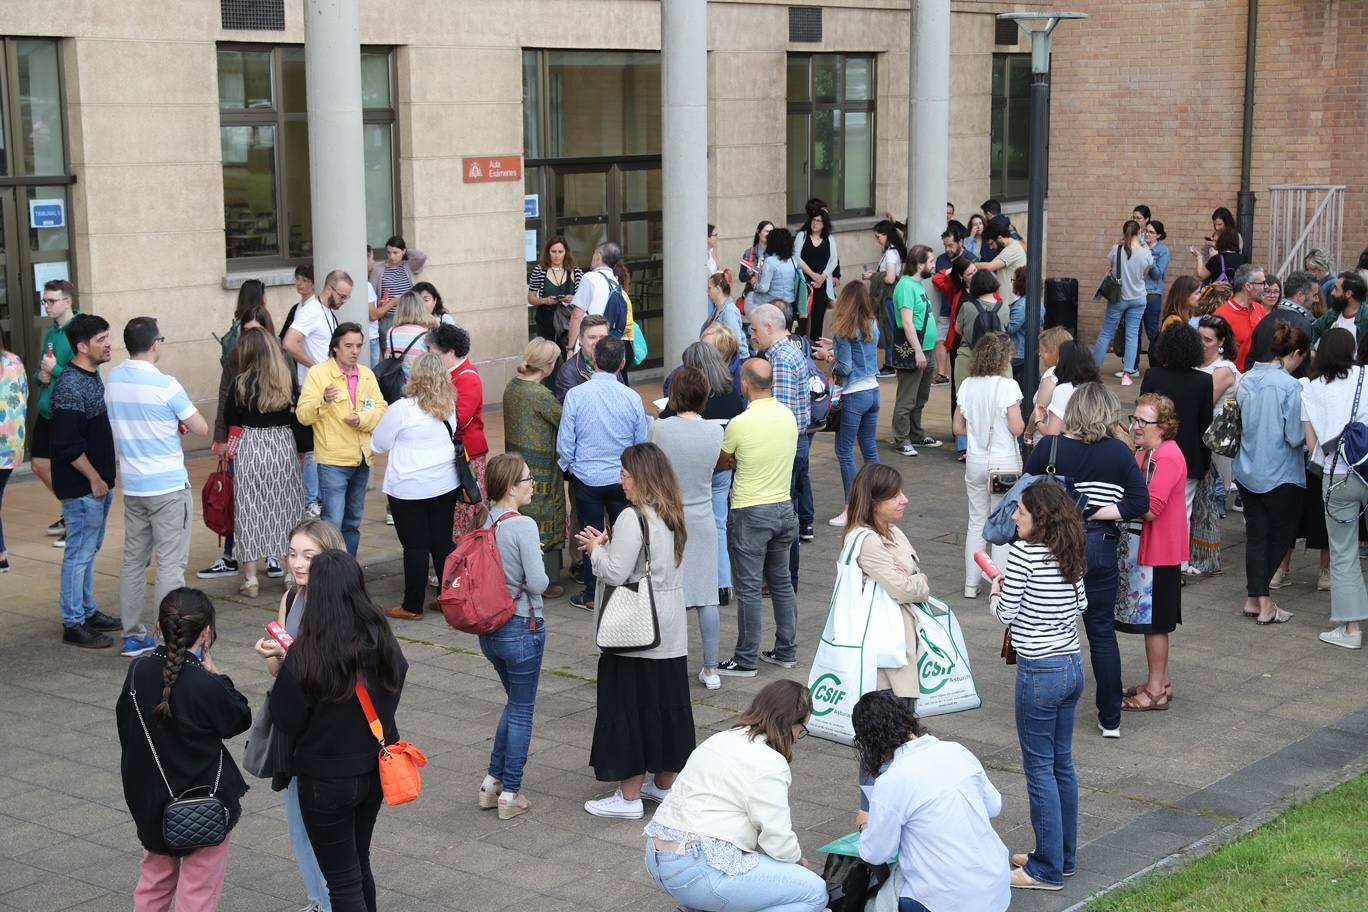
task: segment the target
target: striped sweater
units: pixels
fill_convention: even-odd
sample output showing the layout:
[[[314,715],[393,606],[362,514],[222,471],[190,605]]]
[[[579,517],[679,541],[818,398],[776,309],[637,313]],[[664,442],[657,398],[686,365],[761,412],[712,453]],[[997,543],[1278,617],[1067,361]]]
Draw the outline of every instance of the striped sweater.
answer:
[[[1056,560],[1046,545],[1017,540],[1011,544],[1003,576],[1002,594],[993,600],[991,607],[994,614],[1002,623],[1011,625],[1013,646],[1022,658],[1039,659],[1080,652],[1077,618],[1087,607],[1087,599],[1081,579],[1071,583],[1063,578]]]

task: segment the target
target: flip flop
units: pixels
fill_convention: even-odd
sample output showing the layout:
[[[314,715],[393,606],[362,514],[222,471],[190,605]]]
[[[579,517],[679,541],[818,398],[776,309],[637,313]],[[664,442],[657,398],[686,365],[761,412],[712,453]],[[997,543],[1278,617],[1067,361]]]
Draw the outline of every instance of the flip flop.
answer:
[[[1263,626],[1286,623],[1294,617],[1294,613],[1278,608],[1273,618],[1266,620],[1260,620],[1256,619],[1256,625]]]

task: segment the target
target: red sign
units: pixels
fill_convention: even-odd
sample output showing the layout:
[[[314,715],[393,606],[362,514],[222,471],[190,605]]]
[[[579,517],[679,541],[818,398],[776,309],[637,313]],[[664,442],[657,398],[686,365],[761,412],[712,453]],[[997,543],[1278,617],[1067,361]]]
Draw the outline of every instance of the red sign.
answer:
[[[502,181],[523,181],[522,158],[519,154],[510,156],[463,158],[463,183],[480,183]]]

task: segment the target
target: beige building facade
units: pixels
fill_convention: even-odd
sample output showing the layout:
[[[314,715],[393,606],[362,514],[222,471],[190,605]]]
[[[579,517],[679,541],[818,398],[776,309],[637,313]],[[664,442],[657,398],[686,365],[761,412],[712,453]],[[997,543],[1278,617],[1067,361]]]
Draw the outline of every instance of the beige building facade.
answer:
[[[202,404],[211,405],[219,375],[217,334],[229,328],[238,286],[245,278],[262,278],[278,325],[295,299],[291,271],[311,255],[302,3],[89,3],[76,0],[13,0],[0,6],[5,165],[0,177],[4,281],[0,320],[12,347],[33,358],[45,324],[37,309],[41,281],[66,271],[78,287],[82,310],[103,315],[117,332],[131,316],[156,315],[167,340],[162,363]],[[393,233],[429,256],[423,273],[473,339],[473,358],[484,366],[486,397],[496,402],[528,336],[527,257],[554,233],[565,234],[582,264],[602,238],[621,239],[633,268],[637,312],[659,354],[661,329],[660,4],[654,0],[388,0],[360,0],[367,181],[365,188],[318,188],[367,194],[367,239],[378,247]],[[870,228],[887,211],[902,219],[907,205],[909,11],[906,0],[830,0],[824,3],[709,2],[709,136],[709,218],[719,228],[718,262],[732,268],[760,219],[794,223],[807,195],[823,196],[837,212],[838,246],[849,275],[879,257]],[[1006,60],[1026,49],[993,16],[1020,4],[954,0],[951,43],[950,196],[963,219],[1023,165],[1011,147],[1024,141],[1025,116],[1012,126]],[[465,158],[520,157],[524,180],[469,183]]]

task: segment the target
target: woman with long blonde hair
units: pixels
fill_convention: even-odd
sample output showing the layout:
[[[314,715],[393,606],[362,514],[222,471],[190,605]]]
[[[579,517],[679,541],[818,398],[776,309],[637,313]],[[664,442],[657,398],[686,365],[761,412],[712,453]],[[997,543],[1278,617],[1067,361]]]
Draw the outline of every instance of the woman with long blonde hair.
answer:
[[[429,305],[418,293],[411,291],[401,296],[394,310],[394,323],[384,339],[385,355],[403,357],[406,377],[410,375],[415,361],[428,350],[425,335],[440,324],[440,319],[434,316]]]
[[[260,327],[241,332],[236,353],[238,369],[224,408],[224,419],[229,429],[240,429],[234,468],[234,500],[235,518],[233,558],[242,569],[243,579],[238,592],[254,599],[259,593],[257,561],[285,554],[292,527],[304,516],[305,498],[299,459],[291,422],[294,416],[293,377],[276,337]]]
[[[737,394],[741,396],[740,368],[743,360],[740,356],[740,340],[730,328],[720,323],[714,323],[703,331],[699,340],[711,345],[717,350],[733,379],[733,387]]]
[[[840,469],[844,495],[848,497],[856,472],[854,453],[857,439],[865,465],[880,463],[876,435],[880,406],[878,382],[880,333],[873,299],[863,282],[853,281],[842,286],[833,306],[830,322],[831,338],[822,338],[819,349],[833,370],[833,378],[842,388],[841,420],[834,446]],[[847,514],[845,510],[829,521],[829,525],[840,527],[846,526]]]
[[[402,605],[385,611],[390,618],[414,620],[422,618],[428,578],[429,561],[435,573],[441,574],[447,557],[454,548],[450,525],[457,498],[458,480],[454,460],[455,395],[444,362],[439,355],[426,351],[415,360],[402,399],[391,405],[372,434],[372,447],[375,453],[390,453],[382,488],[403,550],[404,594]]]
[[[683,501],[678,479],[666,454],[653,443],[641,443],[623,450],[621,481],[629,506],[620,513],[610,533],[586,526],[577,536],[600,586],[622,586],[648,575],[658,622],[659,640],[655,647],[629,652],[601,652],[597,672],[597,715],[590,758],[597,780],[620,782],[612,796],[585,803],[586,812],[601,817],[640,819],[643,815],[642,797],[663,802],[696,742],[688,681],[688,639],[681,563],[687,539]],[[595,630],[606,599],[602,587],[595,594]]]

